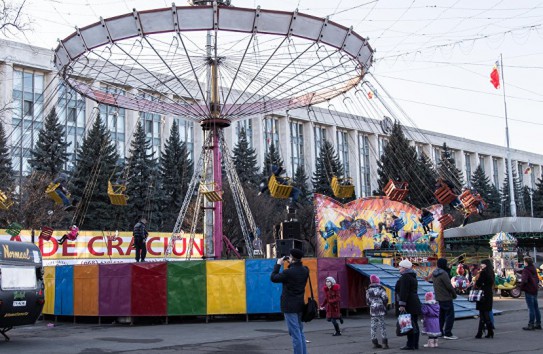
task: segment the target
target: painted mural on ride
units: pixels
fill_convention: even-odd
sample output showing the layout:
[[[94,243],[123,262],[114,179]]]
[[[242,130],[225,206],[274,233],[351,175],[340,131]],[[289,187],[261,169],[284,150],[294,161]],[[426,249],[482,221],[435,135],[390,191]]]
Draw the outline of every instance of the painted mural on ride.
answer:
[[[441,234],[442,227],[438,221],[443,213],[443,205],[434,205],[421,210],[408,203],[393,201],[386,197],[371,197],[358,199],[345,204],[340,203],[329,197],[315,193],[314,203],[315,209],[315,220],[317,231],[317,257],[363,257],[365,250],[399,251],[414,256],[426,254],[438,254],[440,245],[443,241]],[[430,213],[428,218],[423,217],[424,210]]]

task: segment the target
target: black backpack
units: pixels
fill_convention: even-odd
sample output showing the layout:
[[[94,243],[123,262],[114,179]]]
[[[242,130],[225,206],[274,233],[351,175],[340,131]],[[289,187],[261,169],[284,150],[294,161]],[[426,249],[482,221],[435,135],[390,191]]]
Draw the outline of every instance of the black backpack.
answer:
[[[314,298],[310,275],[308,276],[309,280],[311,296],[308,298],[308,302],[304,305],[304,307],[301,319],[304,322],[309,322],[318,316],[318,305],[315,299]],[[309,273],[309,270],[306,266],[306,268]]]

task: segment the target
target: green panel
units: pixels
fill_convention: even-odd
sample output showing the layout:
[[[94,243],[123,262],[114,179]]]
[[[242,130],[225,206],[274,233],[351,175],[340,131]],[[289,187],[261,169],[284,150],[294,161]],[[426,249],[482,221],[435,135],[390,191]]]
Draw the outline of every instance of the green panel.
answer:
[[[169,262],[167,270],[167,287],[168,315],[172,316],[179,315],[205,315],[207,310],[206,287],[206,268],[205,261],[185,261],[181,262]]]

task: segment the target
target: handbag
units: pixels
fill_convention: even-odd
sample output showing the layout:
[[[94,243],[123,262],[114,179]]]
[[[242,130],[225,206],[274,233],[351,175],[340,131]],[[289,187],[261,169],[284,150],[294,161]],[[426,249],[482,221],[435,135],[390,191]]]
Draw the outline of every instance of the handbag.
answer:
[[[483,290],[477,289],[472,289],[469,294],[468,299],[469,302],[478,302],[482,300],[484,298],[484,294]]]
[[[308,299],[308,301],[304,306],[304,307],[302,314],[301,319],[303,322],[309,322],[318,316],[318,305],[314,297],[310,276],[309,275],[309,279],[310,291],[311,295]],[[308,271],[309,273],[309,268],[305,267]]]
[[[396,335],[399,336],[403,336],[408,334],[413,330],[413,326],[411,316],[411,314],[407,313],[401,313],[398,317],[398,319],[396,323]]]

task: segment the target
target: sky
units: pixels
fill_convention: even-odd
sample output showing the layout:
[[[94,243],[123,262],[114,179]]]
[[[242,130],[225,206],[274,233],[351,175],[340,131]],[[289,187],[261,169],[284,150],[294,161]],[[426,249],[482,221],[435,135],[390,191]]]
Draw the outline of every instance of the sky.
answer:
[[[353,26],[354,31],[367,38],[376,51],[371,72],[419,128],[505,146],[505,100],[509,122],[511,148],[542,154],[543,150],[543,42],[543,1],[428,0],[278,0],[274,1],[232,0],[233,6],[254,8],[259,5],[265,9],[289,11],[295,10],[319,17],[329,16],[331,20],[348,27]],[[32,31],[12,39],[47,48],[55,48],[58,40],[70,36],[75,26],[82,27],[97,21],[100,16],[106,18],[138,10],[171,7],[171,0],[27,0],[27,16],[32,20]],[[501,89],[495,89],[490,82],[490,71],[502,55],[504,74]],[[186,5],[186,1],[177,1],[176,6]]]

